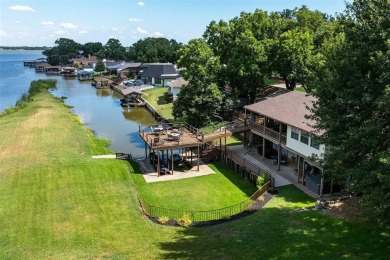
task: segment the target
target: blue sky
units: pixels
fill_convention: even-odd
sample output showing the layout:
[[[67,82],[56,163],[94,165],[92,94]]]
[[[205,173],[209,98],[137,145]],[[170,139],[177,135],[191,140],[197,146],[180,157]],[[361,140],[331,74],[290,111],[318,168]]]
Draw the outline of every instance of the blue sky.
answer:
[[[346,9],[344,0],[242,0],[148,0],[142,1],[120,0],[26,0],[0,0],[0,46],[53,46],[56,39],[61,38],[70,38],[79,43],[96,42],[107,43],[108,39],[113,38],[120,40],[123,46],[130,46],[135,42],[146,37],[164,37],[170,39],[175,39],[179,42],[186,43],[191,39],[201,37],[207,26],[213,20],[223,20],[227,21],[239,15],[241,11],[252,12],[256,9],[268,11],[280,11],[284,9],[291,9],[305,5],[310,9],[330,14],[341,13]]]

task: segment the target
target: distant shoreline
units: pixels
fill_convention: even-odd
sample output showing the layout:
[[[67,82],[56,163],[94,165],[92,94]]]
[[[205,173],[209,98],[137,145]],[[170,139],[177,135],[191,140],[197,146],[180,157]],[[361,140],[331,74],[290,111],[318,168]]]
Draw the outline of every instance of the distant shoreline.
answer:
[[[36,47],[20,46],[0,46],[0,50],[44,50],[49,48],[51,47],[46,47],[44,46]]]

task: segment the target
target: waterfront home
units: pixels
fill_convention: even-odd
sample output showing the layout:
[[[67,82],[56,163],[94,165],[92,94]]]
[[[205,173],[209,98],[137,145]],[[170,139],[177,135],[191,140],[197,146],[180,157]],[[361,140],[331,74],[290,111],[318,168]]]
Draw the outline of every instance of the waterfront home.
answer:
[[[312,95],[296,91],[290,91],[285,93],[274,96],[244,107],[246,113],[249,118],[249,128],[250,126],[249,141],[250,145],[255,146],[258,152],[264,160],[265,158],[273,160],[278,170],[286,165],[295,168],[298,181],[317,194],[320,195],[337,191],[340,187],[332,186],[329,180],[324,178],[322,165],[315,158],[322,159],[325,152],[325,146],[317,141],[317,137],[322,135],[322,132],[315,132],[312,126],[316,123],[306,116],[311,114],[308,108],[311,108],[316,100]]]
[[[144,82],[146,84],[150,84],[156,86],[167,86],[168,83],[178,78],[179,74],[174,64],[170,63],[143,63],[142,66],[141,78]]]
[[[93,56],[88,56],[90,57],[78,58],[74,58],[70,60],[72,64],[76,64],[80,65],[81,68],[84,68],[86,66],[90,66],[94,64],[98,61],[97,57]]]
[[[182,87],[187,85],[189,83],[182,77],[180,77],[167,83],[168,87],[169,87],[168,92],[173,95],[173,100],[176,100],[179,93]]]
[[[118,75],[119,78],[123,79],[127,79],[129,73],[132,73],[134,78],[138,77],[139,74],[141,70],[141,67],[142,63],[132,62],[125,62],[121,61],[123,62],[117,62],[109,64],[106,65],[106,68],[109,73]]]

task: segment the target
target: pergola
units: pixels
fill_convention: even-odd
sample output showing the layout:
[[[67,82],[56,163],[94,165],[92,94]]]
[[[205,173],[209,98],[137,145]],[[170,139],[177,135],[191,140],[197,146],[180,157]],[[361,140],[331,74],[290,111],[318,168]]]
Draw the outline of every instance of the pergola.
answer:
[[[160,155],[164,155],[170,153],[170,157],[171,159],[168,166],[171,170],[173,175],[174,169],[174,162],[173,149],[184,149],[185,153],[190,152],[191,154],[191,165],[192,163],[192,158],[193,148],[197,149],[197,171],[199,171],[200,157],[199,159],[200,152],[200,148],[205,145],[205,144],[215,140],[220,139],[220,145],[223,137],[226,145],[226,138],[234,133],[246,131],[249,129],[248,126],[244,126],[233,128],[223,127],[217,132],[210,134],[203,134],[200,130],[185,123],[179,127],[175,127],[170,124],[162,124],[164,123],[158,125],[144,128],[139,127],[139,133],[145,143],[145,158],[146,157],[154,152],[157,157],[157,171],[158,175],[168,169],[161,168],[162,163],[160,159]]]

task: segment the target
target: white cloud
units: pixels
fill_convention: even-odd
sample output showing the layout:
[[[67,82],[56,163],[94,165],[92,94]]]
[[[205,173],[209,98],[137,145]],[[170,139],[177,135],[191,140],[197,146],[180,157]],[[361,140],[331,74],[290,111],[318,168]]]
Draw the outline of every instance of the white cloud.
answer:
[[[150,33],[146,30],[140,27],[137,27],[136,29],[137,33],[142,34],[147,34]]]
[[[129,18],[129,21],[132,22],[138,22],[143,21],[141,19],[137,18]]]
[[[62,30],[59,30],[52,32],[57,35],[61,35],[66,34],[66,32]]]
[[[5,30],[1,29],[0,30],[0,35],[1,37],[5,37],[9,36],[7,32]]]
[[[137,5],[140,6],[144,6],[145,5],[144,2],[138,2]]]
[[[60,26],[66,29],[72,29],[77,27],[77,26],[71,23],[61,23]]]
[[[119,31],[121,29],[118,27],[112,27],[112,29],[111,27],[112,31]]]
[[[28,6],[20,5],[12,5],[14,6],[10,6],[9,9],[16,11],[27,11],[34,12],[36,11],[32,8]]]
[[[51,21],[43,21],[42,20],[41,25],[46,26],[51,26],[55,25],[55,23]]]
[[[22,24],[24,22],[20,21],[15,21],[15,24]]]
[[[77,33],[82,34],[87,34],[89,32],[85,30],[82,30]]]
[[[165,35],[163,33],[159,32],[156,32],[152,33],[152,36],[157,37],[162,37]]]

